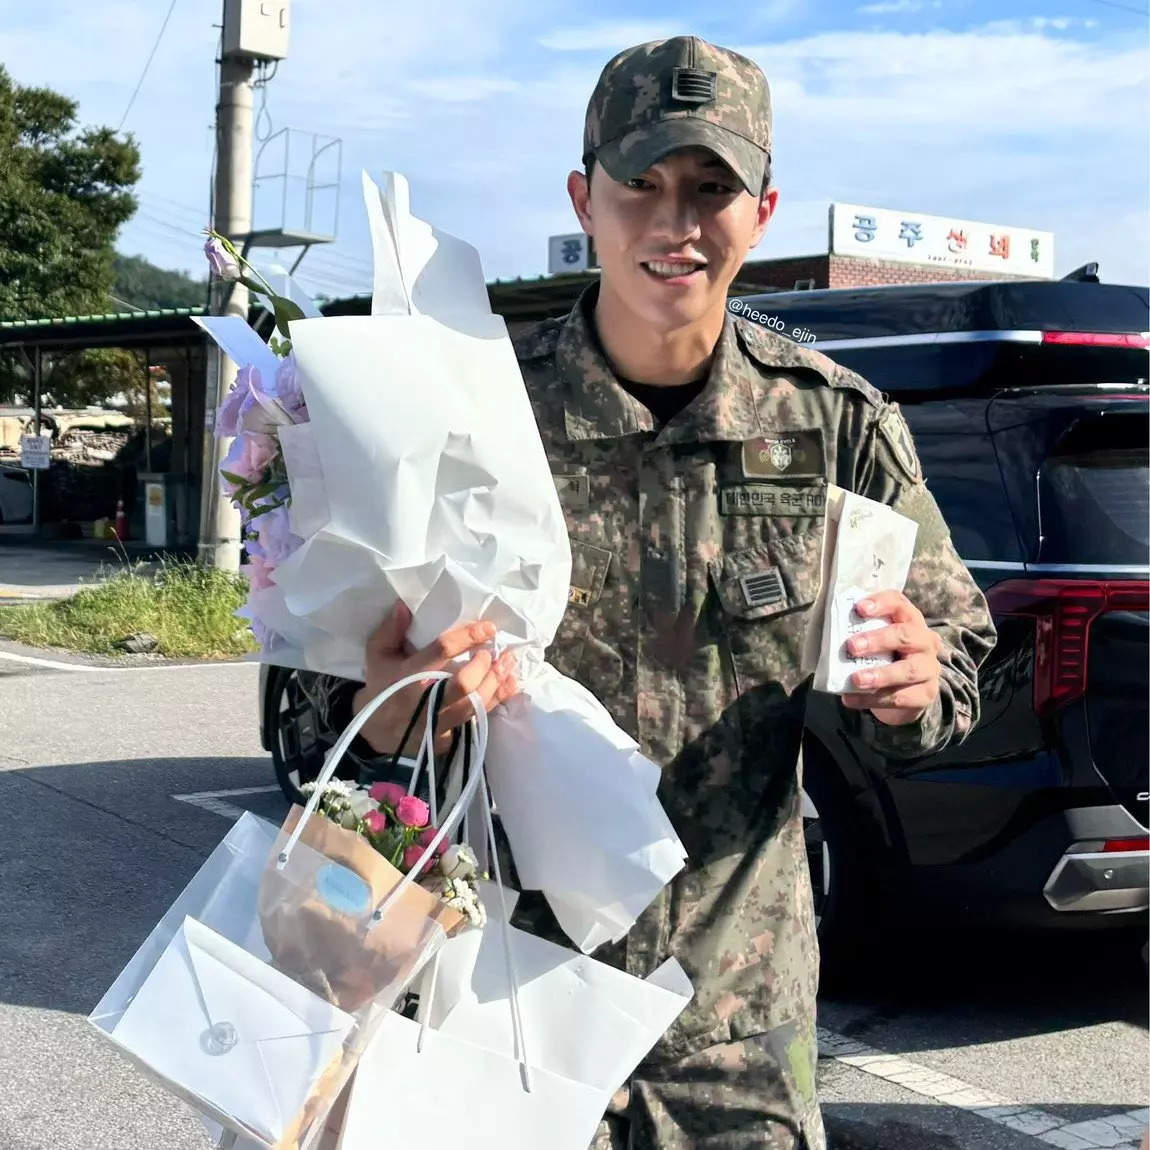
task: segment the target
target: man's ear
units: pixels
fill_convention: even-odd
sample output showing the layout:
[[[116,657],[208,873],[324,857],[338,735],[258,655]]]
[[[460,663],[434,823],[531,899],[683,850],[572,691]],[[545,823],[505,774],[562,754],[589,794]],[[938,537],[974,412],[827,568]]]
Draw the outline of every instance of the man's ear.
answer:
[[[779,194],[777,188],[772,186],[759,199],[755,226],[751,236],[749,247],[753,248],[760,242],[766,229],[768,223],[775,211]]]
[[[587,178],[583,172],[576,170],[572,170],[567,177],[567,190],[575,212],[584,233],[590,236],[593,232],[590,202],[590,190]]]

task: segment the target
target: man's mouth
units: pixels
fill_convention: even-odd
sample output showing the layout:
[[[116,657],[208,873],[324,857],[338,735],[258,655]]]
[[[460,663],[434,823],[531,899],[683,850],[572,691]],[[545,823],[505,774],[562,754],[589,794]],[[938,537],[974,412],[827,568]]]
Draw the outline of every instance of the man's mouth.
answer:
[[[685,277],[701,272],[706,266],[705,262],[688,260],[657,260],[642,261],[641,266],[652,275],[662,279]]]

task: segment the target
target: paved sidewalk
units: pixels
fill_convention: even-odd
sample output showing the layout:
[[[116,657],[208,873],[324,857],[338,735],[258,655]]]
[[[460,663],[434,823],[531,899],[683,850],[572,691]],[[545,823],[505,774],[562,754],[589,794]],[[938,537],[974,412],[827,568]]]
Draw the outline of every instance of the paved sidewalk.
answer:
[[[103,568],[104,575],[123,568],[125,557],[114,542],[86,540],[36,541],[0,536],[0,603],[51,601],[68,597],[84,586],[99,582]],[[129,542],[125,547],[130,562],[146,561],[145,573],[154,570],[155,549]]]

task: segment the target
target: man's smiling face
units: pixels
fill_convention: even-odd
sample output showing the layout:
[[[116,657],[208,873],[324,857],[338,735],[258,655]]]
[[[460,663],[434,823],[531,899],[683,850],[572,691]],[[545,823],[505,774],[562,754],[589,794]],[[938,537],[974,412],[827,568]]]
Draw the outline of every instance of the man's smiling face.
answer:
[[[778,196],[774,188],[763,197],[749,194],[727,164],[703,147],[690,147],[668,154],[637,178],[618,183],[597,165],[593,170],[589,196],[580,173],[572,173],[567,185],[584,229],[593,237],[601,269],[601,296],[614,296],[637,317],[661,332],[693,324],[725,307],[727,291],[751,248],[759,242]]]

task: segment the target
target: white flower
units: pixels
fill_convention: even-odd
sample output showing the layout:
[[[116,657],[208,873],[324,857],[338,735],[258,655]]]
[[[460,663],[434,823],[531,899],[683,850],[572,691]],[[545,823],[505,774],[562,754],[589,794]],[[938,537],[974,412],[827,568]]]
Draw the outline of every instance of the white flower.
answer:
[[[336,795],[345,798],[350,797],[354,788],[352,784],[345,780],[333,778],[326,785],[324,791],[325,795]]]
[[[348,801],[349,810],[359,819],[363,819],[370,811],[379,810],[379,804],[371,798],[367,790],[363,788],[356,788],[351,794]]]
[[[354,830],[358,828],[359,819],[351,809],[342,811],[338,820],[341,826],[349,830]]]
[[[478,870],[478,861],[472,849],[466,844],[454,844],[440,857],[439,866],[442,873],[451,879],[466,879],[474,877]]]

